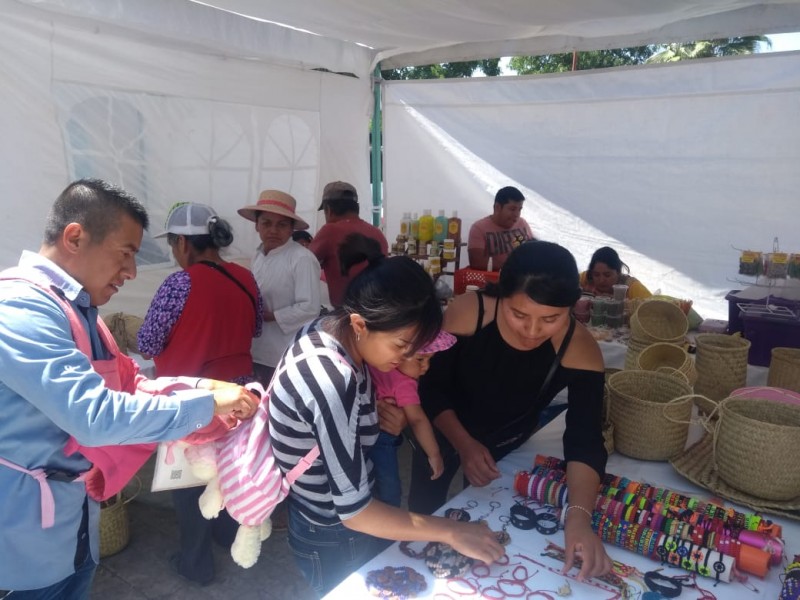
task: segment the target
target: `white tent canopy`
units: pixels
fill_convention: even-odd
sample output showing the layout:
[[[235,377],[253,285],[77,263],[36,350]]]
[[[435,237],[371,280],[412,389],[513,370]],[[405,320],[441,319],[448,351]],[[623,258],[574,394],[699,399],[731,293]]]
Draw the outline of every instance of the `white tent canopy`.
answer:
[[[800,1],[664,0],[657,3],[626,0],[564,1],[556,3],[466,1],[450,3],[324,0],[220,0],[210,5],[181,0],[0,0],[0,83],[0,160],[4,233],[0,241],[0,267],[14,264],[21,249],[38,249],[45,214],[57,193],[72,179],[89,175],[114,181],[133,191],[148,206],[156,233],[174,201],[192,200],[210,203],[236,226],[233,256],[249,256],[257,241],[250,225],[235,215],[235,209],[256,199],[258,190],[274,186],[296,195],[303,217],[315,222],[317,201],[323,184],[336,178],[353,182],[361,193],[363,216],[369,218],[369,155],[367,129],[371,103],[371,73],[378,60],[384,67],[516,54],[533,54],[762,33],[800,30]],[[481,147],[468,146],[479,171],[496,173],[472,185],[476,203],[465,216],[479,216],[493,185],[511,182],[596,228],[592,238],[617,240],[645,257],[672,266],[691,281],[702,281],[704,273],[663,260],[664,248],[605,227],[592,213],[582,213],[573,203],[589,198],[612,211],[618,198],[628,198],[618,219],[635,218],[628,208],[638,186],[595,187],[590,195],[570,177],[525,170],[534,160],[555,170],[559,157],[573,173],[591,156],[548,155],[548,146],[531,147],[527,130],[511,127],[502,139],[487,129]],[[431,152],[443,134],[465,146],[460,129],[469,110],[445,98],[472,88],[405,84],[388,85],[391,116],[387,117],[385,146],[389,233],[392,237],[392,211],[423,197],[431,208],[454,208],[463,200],[441,190],[466,190],[446,184],[447,177],[463,179],[463,166],[428,180],[418,176],[416,152]],[[720,123],[714,139],[740,147],[742,140],[724,137],[725,125],[748,121],[751,134],[760,135],[757,123],[781,109],[784,129],[772,147],[787,161],[796,160],[798,135],[796,89],[789,76],[767,68],[741,97],[784,99],[784,104],[738,103],[732,114],[701,90],[710,120]],[[596,144],[604,130],[574,129],[575,106],[587,106],[601,75],[586,73],[543,79],[567,94],[544,104],[508,86],[531,87],[526,79],[501,84],[496,92],[474,94],[475,113],[490,114],[485,104],[495,94],[520,94],[516,111],[532,124],[533,114],[545,114],[553,132],[570,131],[571,141]],[[141,314],[165,272],[166,245],[147,238],[142,258],[149,266],[108,307]],[[680,88],[716,72],[681,67],[615,71],[632,106],[639,95],[653,98],[654,82],[663,75]],[[615,143],[633,148],[656,144],[655,132],[616,113]],[[798,180],[787,169],[769,169],[769,206],[782,211]],[[710,170],[704,186],[728,190],[729,165]],[[403,102],[429,124],[425,128],[402,121]],[[431,155],[432,164],[453,164],[452,144]],[[696,130],[677,118],[657,121],[689,136]],[[680,193],[670,197],[680,214],[696,196]],[[765,140],[740,159],[762,164]],[[660,185],[683,172],[674,166],[655,177]],[[505,143],[516,152],[513,161],[493,151]],[[455,110],[429,110],[424,106],[441,101]],[[688,234],[679,221],[674,238],[684,240]],[[728,211],[725,216],[733,221],[740,212]],[[785,68],[798,72],[796,60]]]

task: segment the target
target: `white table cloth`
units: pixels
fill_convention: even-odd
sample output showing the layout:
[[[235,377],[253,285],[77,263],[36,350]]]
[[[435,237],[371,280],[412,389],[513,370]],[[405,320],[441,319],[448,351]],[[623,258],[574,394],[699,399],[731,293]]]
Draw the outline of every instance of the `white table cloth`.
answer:
[[[563,529],[547,537],[534,530],[521,530],[508,526],[512,541],[507,548],[510,566],[492,565],[489,576],[477,577],[470,573],[464,582],[433,578],[422,560],[411,558],[401,553],[398,544],[394,544],[345,580],[326,596],[326,600],[348,600],[371,597],[365,585],[367,572],[387,566],[409,566],[425,576],[428,586],[426,592],[417,597],[439,600],[483,597],[480,591],[472,592],[473,588],[481,590],[496,584],[499,575],[509,578],[514,565],[525,564],[529,576],[525,581],[528,591],[521,598],[536,590],[543,591],[557,599],[557,590],[568,581],[571,588],[570,600],[594,600],[613,597],[612,593],[549,571],[519,557],[524,555],[559,570],[562,565],[550,558],[540,556],[549,541],[564,547]],[[562,438],[565,423],[563,412],[521,447],[499,462],[502,477],[484,488],[468,487],[435,513],[441,516],[448,507],[465,508],[473,501],[478,505],[468,510],[473,520],[483,516],[494,530],[502,529],[501,517],[506,518],[513,503],[513,478],[517,471],[530,469],[536,454],[563,457]],[[711,494],[680,476],[669,463],[638,461],[613,452],[609,459],[606,472],[707,499]],[[747,582],[719,583],[715,586],[714,580],[698,576],[697,581],[702,588],[709,590],[720,600],[775,600],[779,595],[781,587],[780,577],[785,565],[771,567],[765,580],[750,575]],[[660,563],[606,543],[606,548],[611,558],[645,572],[661,568]],[[800,521],[766,515],[772,520],[782,525],[786,556],[790,559],[800,551]],[[626,347],[616,342],[600,342],[607,367],[622,368]],[[767,369],[759,367],[748,367],[748,385],[765,385]],[[693,599],[700,597],[700,592],[691,588],[685,588],[680,598]],[[663,572],[670,576],[687,575],[686,571],[666,565]],[[628,583],[637,591],[641,589],[635,581],[628,579]],[[729,503],[733,507],[744,512],[754,512],[749,509]],[[690,443],[698,438],[695,430],[690,436]],[[425,544],[416,542],[413,547],[420,550]],[[521,587],[508,587],[515,594]],[[492,510],[491,502],[500,503]],[[532,598],[547,597],[533,594]],[[478,569],[482,576],[486,569]]]

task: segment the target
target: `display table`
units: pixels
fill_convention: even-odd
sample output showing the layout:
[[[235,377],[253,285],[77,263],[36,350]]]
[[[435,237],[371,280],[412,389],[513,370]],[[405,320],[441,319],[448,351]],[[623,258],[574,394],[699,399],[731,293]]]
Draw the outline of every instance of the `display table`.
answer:
[[[394,544],[345,580],[327,596],[326,600],[344,600],[371,597],[364,583],[368,572],[388,566],[396,567],[407,566],[424,575],[428,586],[426,592],[418,597],[439,600],[490,597],[501,597],[493,590],[483,595],[480,590],[495,587],[499,578],[511,578],[516,565],[523,565],[525,569],[516,569],[516,576],[524,579],[525,594],[513,596],[524,588],[507,584],[505,597],[559,598],[557,591],[568,581],[572,600],[592,600],[615,597],[613,593],[566,577],[534,563],[525,556],[558,572],[563,565],[551,558],[541,556],[549,541],[564,547],[563,529],[548,537],[534,530],[520,530],[510,526],[506,529],[512,538],[507,550],[508,563],[491,565],[488,570],[484,566],[467,575],[463,581],[435,579],[422,561],[401,554],[398,544]],[[517,471],[531,469],[536,454],[563,457],[562,438],[566,418],[563,413],[498,464],[502,477],[484,488],[468,487],[435,513],[441,515],[446,508],[467,508],[472,520],[484,518],[493,530],[501,530],[513,503],[513,478]],[[637,461],[614,452],[609,458],[607,472],[701,498],[709,498],[711,494],[680,476],[669,463]],[[784,565],[771,567],[765,580],[750,575],[747,582],[717,583],[712,579],[697,576],[697,584],[720,600],[735,599],[775,599],[779,596]],[[646,572],[661,568],[660,563],[631,552],[606,544],[606,548],[612,559]],[[767,515],[781,525],[786,546],[784,554],[790,558],[800,551],[800,522]],[[602,342],[601,347],[608,367],[621,367],[624,361],[625,345],[614,342]],[[766,378],[766,368],[753,367],[748,369],[748,385],[763,385]],[[664,574],[671,576],[688,575],[687,571],[664,565]],[[680,598],[696,599],[702,596],[697,589],[685,588]],[[638,593],[642,586],[631,578],[625,581]],[[744,512],[753,510],[727,503]],[[419,551],[424,543],[416,543],[412,546]],[[697,436],[697,431],[689,435],[692,442]],[[531,593],[542,590],[546,595]],[[569,573],[577,575],[577,568]]]

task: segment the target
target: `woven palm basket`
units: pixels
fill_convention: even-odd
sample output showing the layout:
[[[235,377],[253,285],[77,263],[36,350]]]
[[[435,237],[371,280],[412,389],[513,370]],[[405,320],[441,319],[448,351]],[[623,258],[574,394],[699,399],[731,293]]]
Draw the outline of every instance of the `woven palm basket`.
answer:
[[[113,555],[124,549],[130,541],[130,529],[127,503],[123,498],[122,493],[118,493],[115,497],[101,503],[100,522],[100,546],[99,550],[101,558]]]
[[[771,501],[748,494],[734,488],[720,478],[714,460],[714,446],[712,434],[706,434],[703,438],[670,461],[675,470],[684,477],[695,484],[708,490],[721,497],[751,508],[757,511],[779,515],[800,521],[800,496],[793,499],[782,501]]]
[[[614,429],[614,447],[616,451],[631,457],[643,460],[666,460],[678,454],[684,449],[688,436],[689,421],[692,409],[692,398],[687,396],[692,393],[688,383],[670,375],[650,371],[627,370],[611,375],[608,382],[610,414]]]
[[[620,369],[612,368],[605,368],[605,382],[603,398],[602,417],[602,432],[604,440],[604,445],[606,450],[609,455],[614,452],[614,427],[610,417],[610,409],[608,385],[608,381],[611,375],[620,371]]]
[[[697,349],[695,363],[697,378],[694,388],[696,393],[720,401],[728,397],[732,391],[746,385],[748,351],[750,347],[750,342],[740,337],[718,334],[707,333],[697,335],[696,340]]]
[[[628,341],[628,347],[625,358],[624,367],[625,370],[637,369],[637,362],[639,354],[653,342],[647,341],[643,341],[632,336]]]
[[[719,420],[715,434],[714,456],[719,475],[729,485],[748,494],[768,500],[788,500],[800,496],[800,464],[795,453],[800,446],[800,406],[756,398],[740,398],[732,397],[724,400],[719,407]]]
[[[672,302],[660,300],[648,300],[640,305],[630,318],[631,337],[641,341],[653,342],[682,343],[688,330],[688,319],[681,309]]]
[[[660,342],[651,345],[646,348],[637,356],[637,368],[641,370],[663,372],[670,374],[677,374],[687,380],[693,386],[697,377],[693,359],[682,347],[672,344]]]
[[[773,387],[781,388],[797,392],[800,392],[800,349],[780,347],[777,347],[772,349],[768,375],[767,385]]]

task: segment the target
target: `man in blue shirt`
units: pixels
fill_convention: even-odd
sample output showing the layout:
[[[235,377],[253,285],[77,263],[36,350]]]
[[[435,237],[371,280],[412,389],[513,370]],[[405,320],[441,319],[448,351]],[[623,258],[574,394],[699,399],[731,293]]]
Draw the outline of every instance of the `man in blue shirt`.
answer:
[[[18,266],[0,273],[0,406],[4,407],[0,427],[0,599],[11,589],[14,600],[49,598],[87,599],[98,560],[99,536],[99,504],[88,497],[81,476],[93,465],[80,453],[67,456],[63,450],[71,435],[84,447],[154,442],[181,438],[207,425],[215,414],[231,414],[239,418],[251,417],[258,401],[243,388],[228,383],[196,378],[164,378],[151,381],[135,374],[127,378],[130,393],[110,389],[95,366],[108,365],[119,371],[120,359],[103,344],[97,330],[97,306],[107,303],[125,282],[136,277],[135,257],[149,221],[144,207],[129,194],[100,180],[80,180],[69,185],[57,199],[47,219],[44,240],[38,254],[24,251]],[[67,312],[91,342],[91,357],[78,350]],[[177,382],[199,388],[163,394]]]

